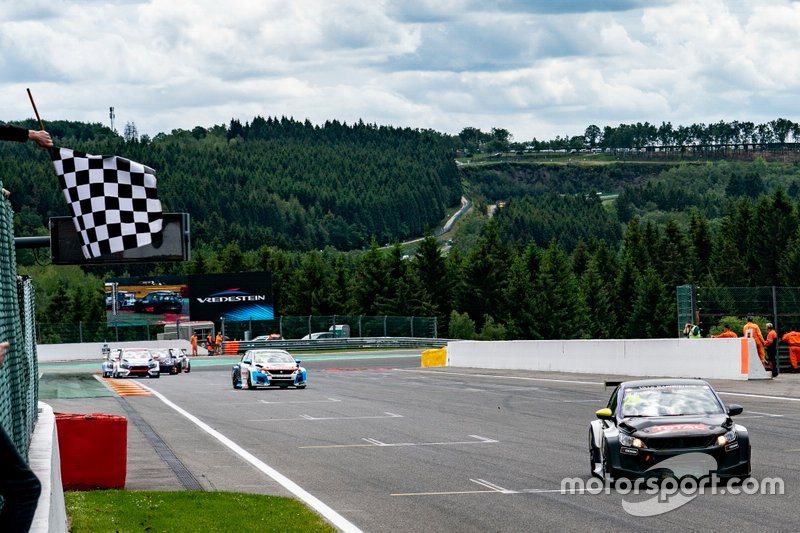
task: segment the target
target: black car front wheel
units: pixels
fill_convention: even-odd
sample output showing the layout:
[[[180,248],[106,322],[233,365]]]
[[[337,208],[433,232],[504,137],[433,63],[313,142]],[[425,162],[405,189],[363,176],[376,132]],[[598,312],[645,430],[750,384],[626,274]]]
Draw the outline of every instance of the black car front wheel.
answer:
[[[616,480],[618,476],[617,472],[611,465],[609,447],[607,442],[604,442],[603,452],[602,457],[602,469],[603,475],[606,481],[613,484]]]
[[[600,456],[599,450],[595,444],[592,432],[590,429],[589,434],[589,444],[590,468],[590,472],[592,476],[599,477],[596,470],[597,465],[600,461]]]

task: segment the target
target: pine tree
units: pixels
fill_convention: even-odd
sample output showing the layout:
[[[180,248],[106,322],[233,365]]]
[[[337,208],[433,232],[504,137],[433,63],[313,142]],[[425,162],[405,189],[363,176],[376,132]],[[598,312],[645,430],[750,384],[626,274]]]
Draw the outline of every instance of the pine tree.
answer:
[[[674,221],[669,219],[664,229],[663,236],[658,239],[657,252],[653,259],[653,265],[657,272],[661,273],[664,284],[668,287],[674,287],[685,284],[690,281],[690,272],[692,255],[686,237]]]
[[[563,249],[553,241],[542,255],[539,275],[535,285],[540,303],[537,310],[540,314],[538,318],[538,329],[543,339],[571,339],[588,338],[588,319],[587,310],[579,284],[570,267],[570,261]]]
[[[797,217],[794,207],[787,196],[781,189],[777,189],[771,197],[761,197],[756,205],[755,231],[761,238],[761,242],[755,255],[759,268],[755,276],[757,285],[764,286],[778,285],[779,276],[779,262],[790,241],[794,235],[798,226]]]
[[[355,277],[355,300],[362,315],[377,316],[379,313],[378,300],[388,297],[388,288],[389,281],[383,254],[375,238],[372,238],[369,250],[360,258]]]
[[[617,321],[616,312],[612,303],[612,296],[610,292],[611,285],[601,274],[597,257],[592,257],[589,261],[581,279],[581,287],[587,307],[588,319],[587,331],[590,338],[605,339],[616,337],[618,332],[616,328]]]
[[[740,245],[729,218],[725,218],[720,226],[714,240],[711,256],[711,276],[716,286],[741,286],[749,281],[749,269],[740,250]]]
[[[689,226],[689,236],[691,255],[691,270],[692,278],[699,281],[710,273],[710,262],[713,238],[711,232],[708,219],[698,209],[693,209],[690,213]]]
[[[658,274],[653,267],[648,267],[645,272],[635,283],[634,302],[627,325],[626,338],[669,338],[675,322],[674,313],[674,298],[669,298],[670,293],[665,288]]]
[[[537,319],[538,315],[536,307],[538,300],[533,281],[538,278],[539,270],[539,250],[533,243],[521,254],[517,254],[512,258],[505,295],[505,312],[504,316],[510,338],[521,339],[540,339],[541,335],[537,328]]]
[[[421,293],[418,298],[431,304],[433,313],[442,320],[449,316],[452,308],[452,283],[448,275],[445,260],[441,253],[439,243],[429,232],[418,246],[411,266],[419,280]]]
[[[616,308],[617,330],[622,338],[626,337],[628,328],[628,324],[631,318],[637,284],[641,275],[632,257],[626,253],[621,260],[620,267],[616,279],[614,300]]]
[[[496,223],[491,219],[484,228],[476,247],[472,250],[465,264],[465,290],[458,295],[459,308],[465,311],[480,329],[485,315],[494,317],[502,313],[503,297],[507,281],[508,257],[508,252],[505,246],[501,241]]]

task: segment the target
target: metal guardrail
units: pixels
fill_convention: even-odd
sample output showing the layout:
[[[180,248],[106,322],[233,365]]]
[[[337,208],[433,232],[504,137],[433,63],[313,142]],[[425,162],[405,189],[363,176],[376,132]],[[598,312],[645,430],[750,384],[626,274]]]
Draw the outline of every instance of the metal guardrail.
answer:
[[[393,348],[399,349],[434,348],[440,348],[446,346],[449,340],[438,338],[394,337],[367,337],[355,338],[342,338],[306,340],[297,339],[262,341],[224,341],[222,347],[223,353],[231,353],[230,348],[233,343],[237,343],[236,353],[242,353],[251,349],[263,349],[267,348],[282,349],[292,352],[299,351],[344,350],[378,348],[382,349]]]

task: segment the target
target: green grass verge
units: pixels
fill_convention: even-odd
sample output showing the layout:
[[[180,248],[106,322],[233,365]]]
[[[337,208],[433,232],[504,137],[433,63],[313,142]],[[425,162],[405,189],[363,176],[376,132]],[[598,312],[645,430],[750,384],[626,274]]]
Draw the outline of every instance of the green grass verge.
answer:
[[[98,491],[65,491],[65,498],[71,533],[84,533],[113,532],[122,533],[145,532],[151,533],[280,531],[285,532],[336,532],[334,528],[300,502],[290,498],[250,494],[221,492],[177,491],[173,492],[102,490]]]

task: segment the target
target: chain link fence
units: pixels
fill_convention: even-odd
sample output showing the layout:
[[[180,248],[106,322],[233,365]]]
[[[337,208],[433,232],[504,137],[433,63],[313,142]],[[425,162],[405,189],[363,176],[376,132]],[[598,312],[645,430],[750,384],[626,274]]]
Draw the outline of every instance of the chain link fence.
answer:
[[[800,287],[698,287],[690,285],[677,286],[678,337],[681,335],[683,324],[690,321],[699,325],[703,337],[707,337],[722,330],[724,323],[729,323],[737,334],[742,335],[741,327],[750,315],[762,329],[762,333],[766,334],[765,326],[767,322],[772,322],[779,339],[785,333],[791,330],[800,331]],[[786,368],[788,346],[779,344],[779,358],[782,368]]]
[[[694,310],[702,332],[706,336],[712,328],[720,327],[727,317],[736,317],[744,320],[748,316],[761,317],[764,323],[772,322],[779,333],[791,330],[800,330],[800,287],[771,287],[699,287],[693,288],[696,300],[689,304]],[[687,296],[685,287],[691,286],[679,287],[679,316],[685,313]],[[766,324],[760,324],[761,328]]]
[[[33,286],[29,278],[17,277],[13,229],[13,213],[8,201],[0,199],[0,342],[10,342],[10,347],[6,353],[5,363],[0,370],[0,423],[22,454],[26,457],[38,413],[38,367],[36,354],[35,325],[35,306]]]

